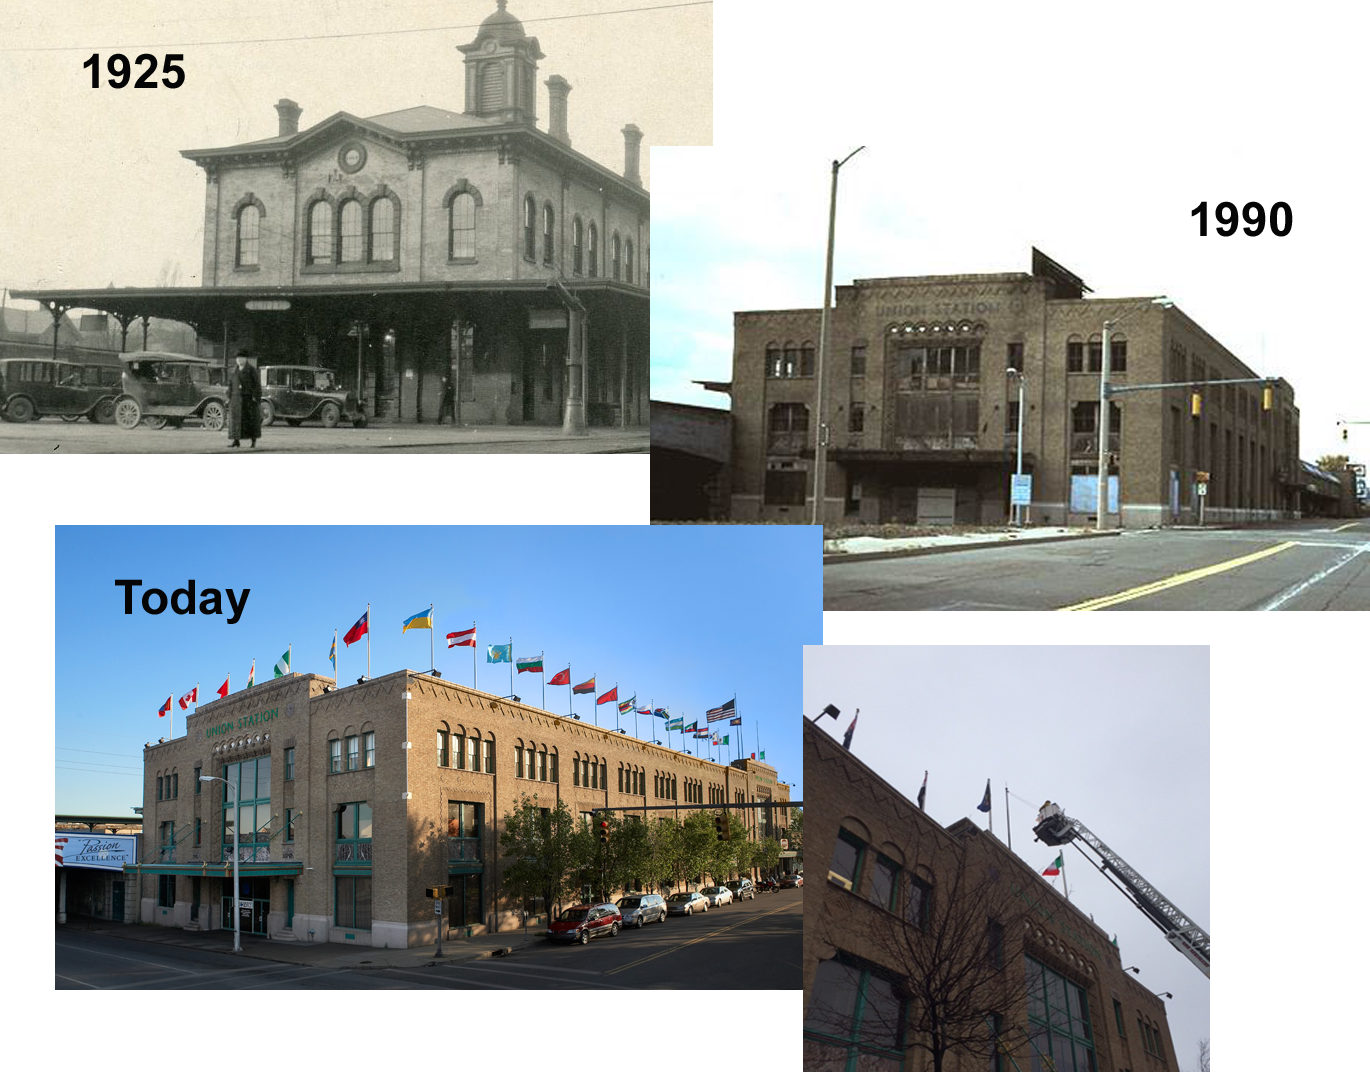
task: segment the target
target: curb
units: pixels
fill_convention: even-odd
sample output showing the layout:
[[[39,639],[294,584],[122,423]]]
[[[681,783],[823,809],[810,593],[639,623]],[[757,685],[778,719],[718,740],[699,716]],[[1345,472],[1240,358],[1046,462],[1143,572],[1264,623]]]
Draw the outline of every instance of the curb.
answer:
[[[1115,537],[1123,534],[1123,530],[1110,530],[1103,532],[1096,532],[1050,537],[1022,541],[1009,539],[883,551],[823,554],[823,566],[848,562],[911,557],[1014,546],[1022,547],[1105,537]]]

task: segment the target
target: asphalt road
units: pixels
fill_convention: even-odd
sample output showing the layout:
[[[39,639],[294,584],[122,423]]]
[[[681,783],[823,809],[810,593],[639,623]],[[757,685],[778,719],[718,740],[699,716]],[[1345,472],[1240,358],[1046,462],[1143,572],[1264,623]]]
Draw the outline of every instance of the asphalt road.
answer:
[[[1039,545],[1023,544],[910,557],[836,563],[824,567],[824,606],[832,610],[1370,610],[1370,518],[1352,522],[1304,521],[1235,530],[1168,529],[1128,532],[1116,537]]]
[[[189,423],[181,428],[126,430],[113,426],[46,418],[23,424],[0,422],[0,453],[119,453],[123,454],[208,453],[252,454],[273,453],[363,453],[377,452],[426,453],[647,453],[651,447],[648,429],[592,428],[586,436],[563,436],[560,428],[507,426],[471,428],[429,424],[381,425],[358,430],[344,424],[332,429],[306,425],[294,427],[279,423],[265,429],[254,450],[245,440],[237,450],[230,448],[226,436]]]
[[[202,949],[118,937],[97,931],[59,929],[56,944],[56,989],[547,989],[569,990],[710,989],[801,989],[802,889],[782,891],[687,918],[678,917],[590,942],[585,946],[540,941],[501,958],[368,970],[283,963]]]

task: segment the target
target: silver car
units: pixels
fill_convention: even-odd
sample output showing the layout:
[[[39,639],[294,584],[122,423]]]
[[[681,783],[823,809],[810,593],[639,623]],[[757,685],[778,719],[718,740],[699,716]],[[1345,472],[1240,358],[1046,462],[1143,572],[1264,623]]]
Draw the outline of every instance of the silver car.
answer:
[[[756,892],[753,882],[746,878],[726,883],[727,888],[732,891],[734,900],[739,901],[746,899],[754,899]]]
[[[732,892],[725,886],[712,886],[703,888],[699,891],[702,896],[706,898],[710,906],[715,907],[731,903],[733,899]]]
[[[666,901],[661,895],[633,893],[622,898],[616,903],[623,917],[623,926],[640,928],[647,923],[659,921],[664,923],[667,915]]]
[[[709,905],[709,901],[698,892],[673,893],[667,900],[667,909],[669,914],[676,914],[690,916],[696,911],[707,912]]]

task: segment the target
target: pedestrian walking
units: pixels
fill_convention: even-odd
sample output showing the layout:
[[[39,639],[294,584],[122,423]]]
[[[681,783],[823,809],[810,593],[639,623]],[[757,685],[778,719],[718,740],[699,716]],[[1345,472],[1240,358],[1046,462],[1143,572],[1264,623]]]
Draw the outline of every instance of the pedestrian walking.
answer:
[[[438,421],[441,425],[445,416],[451,416],[455,425],[455,388],[451,375],[443,378],[444,385]]]
[[[251,447],[255,448],[256,439],[261,437],[261,416],[260,409],[261,397],[259,375],[246,350],[240,350],[236,358],[236,366],[231,374],[229,408],[228,436],[232,447],[238,448],[242,438],[249,438]]]

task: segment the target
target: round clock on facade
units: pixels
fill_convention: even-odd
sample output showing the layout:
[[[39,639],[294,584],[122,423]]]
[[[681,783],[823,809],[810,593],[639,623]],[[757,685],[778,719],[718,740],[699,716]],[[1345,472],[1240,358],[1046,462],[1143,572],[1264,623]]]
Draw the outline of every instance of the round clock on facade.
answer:
[[[366,149],[361,143],[351,142],[341,148],[338,157],[339,168],[346,173],[350,174],[359,171],[364,165],[366,161]]]

